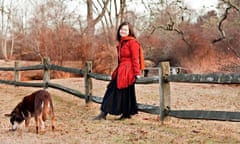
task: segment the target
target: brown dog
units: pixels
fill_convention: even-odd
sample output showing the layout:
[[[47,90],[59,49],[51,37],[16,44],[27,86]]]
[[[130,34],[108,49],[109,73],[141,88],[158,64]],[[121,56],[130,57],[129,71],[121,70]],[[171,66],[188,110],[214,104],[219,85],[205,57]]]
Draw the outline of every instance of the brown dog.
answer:
[[[39,128],[42,128],[44,129],[44,121],[46,121],[47,115],[48,113],[52,121],[51,122],[52,130],[54,130],[54,121],[55,119],[53,105],[51,97],[49,93],[45,90],[39,90],[29,95],[24,97],[22,101],[15,107],[11,113],[12,114],[6,114],[4,115],[10,117],[10,121],[12,125],[12,130],[16,130],[19,124],[25,120],[25,126],[28,127],[30,122],[31,117],[33,117],[35,118],[36,126],[36,133],[40,132],[39,131]],[[41,127],[39,127],[39,125],[40,123]]]

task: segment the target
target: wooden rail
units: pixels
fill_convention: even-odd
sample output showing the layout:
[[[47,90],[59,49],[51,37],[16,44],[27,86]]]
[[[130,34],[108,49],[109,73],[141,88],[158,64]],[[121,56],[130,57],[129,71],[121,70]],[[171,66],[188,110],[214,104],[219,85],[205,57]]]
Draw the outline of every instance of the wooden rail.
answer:
[[[6,80],[0,80],[0,84],[1,83],[17,86],[32,87],[41,87],[45,89],[49,87],[63,91],[76,96],[85,100],[86,104],[91,101],[100,104],[102,103],[102,97],[92,95],[92,78],[105,81],[110,81],[111,77],[108,75],[98,74],[92,72],[92,66],[91,62],[87,62],[84,69],[79,69],[66,67],[50,64],[50,60],[48,58],[44,58],[42,64],[33,66],[19,67],[19,63],[16,61],[14,67],[0,67],[0,71],[14,71],[14,80],[10,81]],[[138,104],[138,109],[143,112],[159,115],[162,123],[165,117],[165,116],[169,116],[181,118],[192,119],[202,119],[219,120],[236,121],[240,121],[240,112],[211,111],[189,110],[172,110],[170,103],[170,82],[200,83],[221,84],[240,84],[240,74],[183,74],[171,75],[169,62],[162,62],[159,67],[153,69],[158,69],[158,75],[149,77],[145,77],[141,78],[136,81],[137,84],[148,84],[159,83],[159,95],[160,97],[159,106],[155,106],[143,104]],[[84,76],[84,82],[85,92],[83,93],[77,90],[66,87],[62,85],[50,82],[50,70],[54,70],[67,72],[82,75]],[[23,82],[19,81],[20,78],[19,71],[28,71],[30,70],[43,70],[44,72],[43,82],[39,83]]]
[[[14,80],[0,80],[0,83],[17,86],[30,87],[51,88],[57,89],[73,95],[83,99],[85,99],[86,103],[88,103],[91,101],[100,104],[102,103],[102,97],[92,95],[92,83],[91,79],[93,78],[98,80],[109,81],[112,79],[109,75],[98,74],[96,73],[92,73],[91,66],[91,62],[87,62],[84,69],[79,69],[67,67],[60,66],[52,64],[50,64],[50,60],[48,58],[44,58],[42,64],[31,66],[18,67],[20,62],[16,61],[13,67],[0,67],[0,71],[13,71],[14,73]],[[50,70],[53,70],[67,72],[76,74],[83,75],[85,80],[84,84],[85,88],[85,93],[83,93],[77,90],[66,87],[62,85],[50,82]],[[30,71],[33,70],[43,70],[44,72],[44,76],[43,81],[42,83],[22,82],[20,80],[20,75],[19,71]],[[154,114],[159,114],[159,106],[154,106],[143,104],[138,104],[138,109],[141,111]],[[158,83],[158,78],[159,77],[155,76],[153,77],[145,78],[138,80],[137,84],[138,83],[143,84],[155,83]]]

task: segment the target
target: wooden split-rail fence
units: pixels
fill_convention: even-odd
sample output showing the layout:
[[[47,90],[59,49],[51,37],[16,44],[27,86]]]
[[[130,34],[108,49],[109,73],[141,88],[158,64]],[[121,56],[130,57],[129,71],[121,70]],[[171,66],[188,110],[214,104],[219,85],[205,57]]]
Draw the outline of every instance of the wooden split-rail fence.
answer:
[[[102,74],[92,73],[92,62],[86,62],[84,69],[78,69],[74,68],[66,67],[50,64],[50,58],[43,58],[42,64],[31,66],[19,67],[19,63],[20,62],[16,61],[14,67],[0,67],[0,71],[14,71],[14,80],[0,80],[0,83],[18,86],[31,87],[41,87],[45,89],[49,87],[63,91],[69,93],[85,100],[86,104],[91,101],[100,104],[102,103],[102,97],[92,95],[92,85],[93,87],[92,79],[107,81],[111,81],[111,76]],[[159,106],[155,106],[143,104],[138,103],[138,109],[143,112],[149,113],[151,114],[160,115],[160,120],[162,124],[165,117],[168,116],[186,119],[205,119],[210,120],[233,121],[240,122],[240,112],[217,111],[191,110],[172,110],[170,103],[170,82],[198,83],[223,84],[240,84],[240,74],[171,74],[169,62],[161,62],[158,67],[148,69],[158,69],[158,75],[151,76],[147,77],[143,77],[137,80],[135,84],[148,84],[159,83],[159,98],[160,96]],[[70,88],[59,84],[53,83],[50,80],[50,70],[60,71],[82,75],[84,76],[84,80],[85,92],[83,93],[75,89]],[[44,71],[42,83],[22,82],[21,83],[19,71],[29,71],[31,70],[42,70]]]

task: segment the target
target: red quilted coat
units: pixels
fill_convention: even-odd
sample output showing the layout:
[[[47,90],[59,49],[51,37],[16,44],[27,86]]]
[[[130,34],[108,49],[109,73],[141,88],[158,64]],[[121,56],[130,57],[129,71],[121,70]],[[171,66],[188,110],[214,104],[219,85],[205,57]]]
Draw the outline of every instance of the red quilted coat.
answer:
[[[112,79],[116,78],[117,75],[117,88],[119,89],[126,88],[130,85],[134,84],[134,83],[136,80],[136,75],[140,75],[141,73],[139,61],[139,53],[140,45],[136,39],[128,36],[129,37],[123,37],[119,43],[117,47],[118,57],[118,65],[117,67],[112,74]]]

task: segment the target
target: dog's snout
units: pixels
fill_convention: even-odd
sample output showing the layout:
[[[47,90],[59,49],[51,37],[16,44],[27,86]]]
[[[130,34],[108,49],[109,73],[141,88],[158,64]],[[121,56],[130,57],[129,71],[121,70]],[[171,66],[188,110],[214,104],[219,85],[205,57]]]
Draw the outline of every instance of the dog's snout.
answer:
[[[13,122],[12,127],[12,131],[13,131],[17,130],[18,124],[17,122]]]

